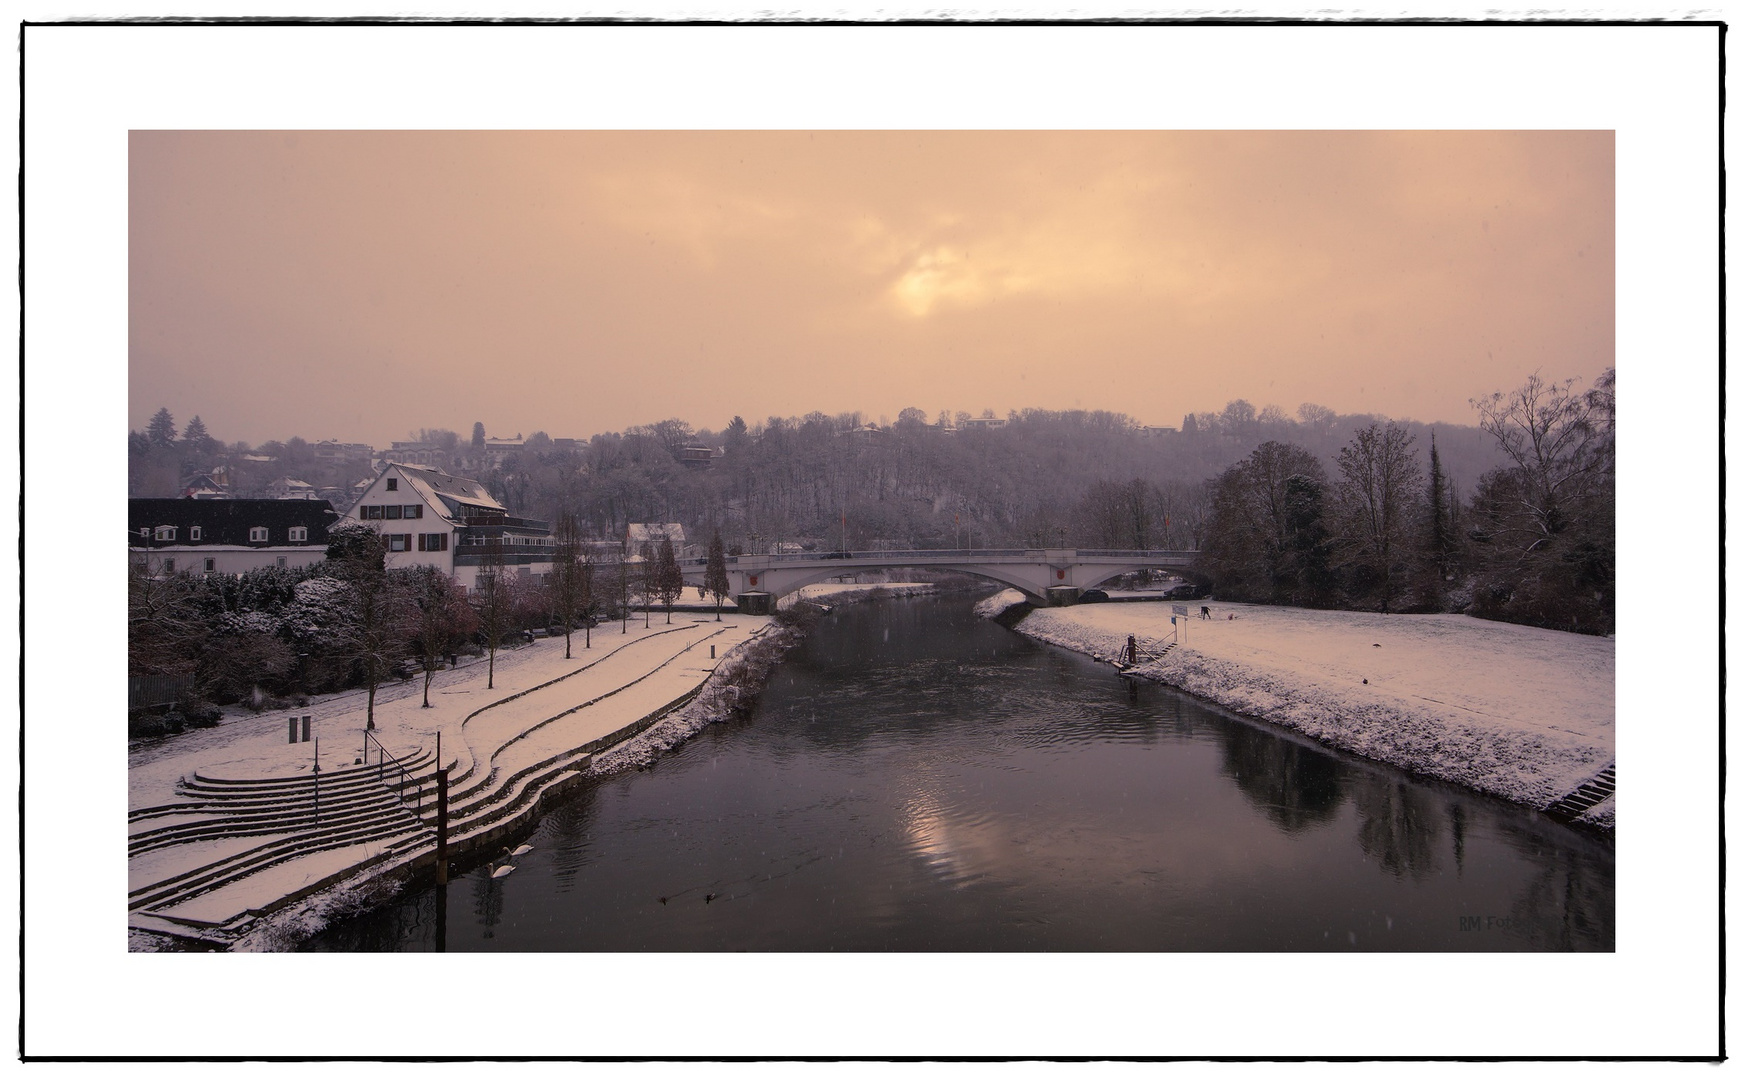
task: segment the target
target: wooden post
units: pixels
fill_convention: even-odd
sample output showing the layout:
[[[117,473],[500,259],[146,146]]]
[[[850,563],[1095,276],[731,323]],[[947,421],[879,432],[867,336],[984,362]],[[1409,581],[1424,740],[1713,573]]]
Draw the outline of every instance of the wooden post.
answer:
[[[441,757],[441,735],[440,730],[437,735],[437,852],[437,884],[446,886],[448,879],[447,827],[448,823],[448,780],[447,771]]]

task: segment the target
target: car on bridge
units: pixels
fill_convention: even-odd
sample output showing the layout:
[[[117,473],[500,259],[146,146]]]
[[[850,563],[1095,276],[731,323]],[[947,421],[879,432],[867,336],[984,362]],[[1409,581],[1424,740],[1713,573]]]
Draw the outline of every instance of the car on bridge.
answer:
[[[848,559],[854,557],[854,553],[847,551],[831,551],[822,554],[819,558],[826,559]]]

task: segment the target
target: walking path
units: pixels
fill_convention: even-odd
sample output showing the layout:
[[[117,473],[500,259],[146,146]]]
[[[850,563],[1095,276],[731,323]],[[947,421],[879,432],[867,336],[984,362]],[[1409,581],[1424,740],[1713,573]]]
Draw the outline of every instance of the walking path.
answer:
[[[527,822],[547,800],[580,781],[592,753],[629,737],[694,696],[725,659],[769,624],[764,617],[675,614],[673,620],[596,627],[590,649],[577,634],[568,660],[561,637],[498,653],[494,680],[482,659],[436,676],[424,708],[422,677],[378,690],[373,740],[365,741],[363,694],[349,691],[303,707],[229,719],[218,728],[134,744],[129,753],[129,923],[133,929],[228,945],[250,930],[261,916],[368,870],[381,873],[434,866],[436,744],[450,773],[450,856],[481,850]],[[310,742],[288,742],[290,717],[312,716]]]

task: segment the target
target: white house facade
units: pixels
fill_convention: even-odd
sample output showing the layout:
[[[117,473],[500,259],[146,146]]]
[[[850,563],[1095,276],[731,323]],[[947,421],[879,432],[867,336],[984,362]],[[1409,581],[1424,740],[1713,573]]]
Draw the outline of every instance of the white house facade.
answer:
[[[478,575],[500,561],[505,570],[541,581],[550,573],[553,551],[551,532],[547,522],[514,517],[476,481],[402,463],[391,463],[368,486],[345,516],[375,527],[383,536],[389,567],[435,566],[469,591],[476,586]]]

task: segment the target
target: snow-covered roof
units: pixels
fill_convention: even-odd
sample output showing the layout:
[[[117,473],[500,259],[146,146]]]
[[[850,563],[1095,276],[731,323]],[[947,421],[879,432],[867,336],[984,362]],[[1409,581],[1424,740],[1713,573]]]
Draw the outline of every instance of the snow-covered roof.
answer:
[[[436,470],[397,463],[390,468],[397,469],[412,487],[432,505],[480,509],[500,514],[508,511],[475,480],[450,475]]]

